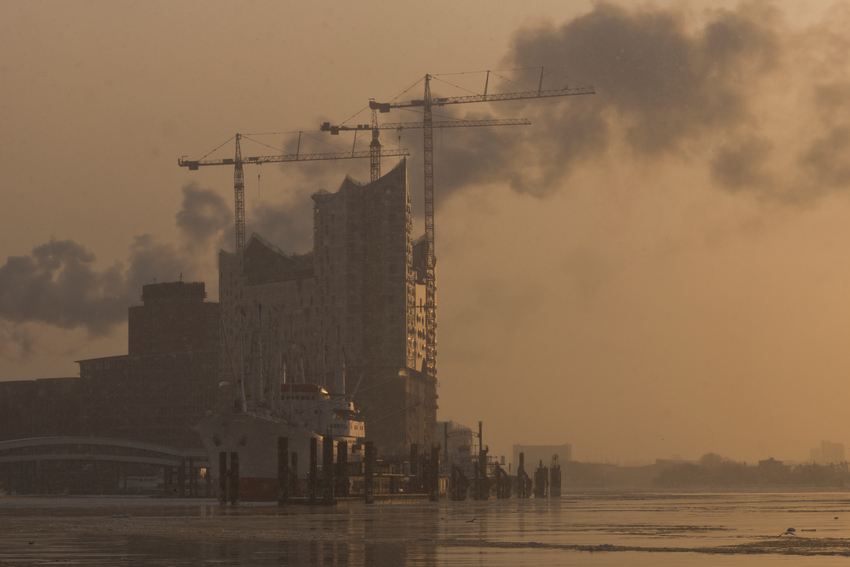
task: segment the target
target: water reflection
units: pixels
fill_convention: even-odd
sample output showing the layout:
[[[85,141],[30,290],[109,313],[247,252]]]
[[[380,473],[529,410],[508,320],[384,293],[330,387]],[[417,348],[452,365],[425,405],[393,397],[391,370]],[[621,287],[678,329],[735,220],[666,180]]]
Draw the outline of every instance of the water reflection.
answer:
[[[748,566],[767,564],[754,556],[781,559],[784,553],[817,553],[821,564],[829,564],[850,549],[850,500],[845,494],[573,495],[557,500],[521,500],[324,508],[260,506],[220,507],[213,502],[145,501],[126,499],[0,499],[0,560],[87,565],[143,564],[148,565],[278,565],[426,567],[448,565],[638,565],[681,564],[682,560],[694,565],[740,564],[720,558],[728,556]],[[791,525],[798,530],[793,542],[776,537]],[[694,552],[699,549],[714,550],[712,555]]]

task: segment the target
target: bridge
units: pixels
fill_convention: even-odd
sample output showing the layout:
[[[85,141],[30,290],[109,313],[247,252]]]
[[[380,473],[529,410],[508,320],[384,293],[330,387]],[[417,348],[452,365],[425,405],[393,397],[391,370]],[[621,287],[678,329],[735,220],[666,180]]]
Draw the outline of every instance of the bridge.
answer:
[[[15,491],[22,493],[45,493],[60,490],[70,482],[69,477],[80,477],[83,470],[100,485],[111,485],[110,490],[120,491],[118,481],[123,473],[125,490],[127,486],[127,472],[142,466],[162,468],[164,490],[169,493],[174,491],[184,495],[188,484],[189,495],[197,495],[197,479],[200,469],[209,470],[207,454],[203,450],[178,448],[140,441],[110,438],[71,436],[59,436],[0,441],[0,470],[4,470],[6,474],[0,476],[0,481],[5,480],[5,488],[8,493]]]

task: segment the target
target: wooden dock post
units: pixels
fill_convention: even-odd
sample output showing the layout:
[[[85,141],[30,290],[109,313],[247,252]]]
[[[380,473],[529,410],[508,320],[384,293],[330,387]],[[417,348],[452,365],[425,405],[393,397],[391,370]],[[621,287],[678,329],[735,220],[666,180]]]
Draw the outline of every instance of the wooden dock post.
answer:
[[[278,436],[278,506],[286,506],[289,502],[291,480],[290,482],[289,458],[288,437]]]
[[[219,502],[221,506],[225,506],[227,502],[228,490],[228,482],[229,472],[227,466],[227,453],[222,451],[219,455]]]
[[[230,497],[231,505],[238,505],[239,501],[239,477],[240,473],[239,466],[239,457],[238,452],[231,452],[230,456],[231,458],[230,483],[231,493]]]
[[[417,443],[410,444],[410,460],[409,464],[410,468],[409,479],[409,493],[419,493],[421,490],[421,477],[419,452]]]
[[[539,465],[534,474],[534,483],[533,492],[535,498],[543,498],[548,496],[548,467],[544,467],[542,460],[541,460]]]
[[[317,497],[318,469],[318,457],[317,440],[314,436],[310,441],[310,456],[308,488],[309,505],[315,505]]]
[[[291,496],[302,496],[298,492],[298,457],[297,452],[292,452],[291,454],[290,491]]]
[[[322,503],[326,506],[331,506],[335,504],[335,495],[334,454],[333,439],[330,434],[323,435],[323,459],[322,463],[323,479],[323,496]]]
[[[430,479],[429,494],[429,500],[435,502],[439,500],[440,463],[439,456],[440,446],[437,444],[432,444],[429,464],[430,468],[429,481]]]
[[[336,481],[336,497],[348,498],[350,486],[348,466],[348,443],[345,441],[338,441],[337,446]]]
[[[375,453],[374,444],[371,442],[366,442],[365,447],[365,459],[366,457],[364,476],[364,497],[366,505],[374,503],[373,488],[373,479],[375,459]]]

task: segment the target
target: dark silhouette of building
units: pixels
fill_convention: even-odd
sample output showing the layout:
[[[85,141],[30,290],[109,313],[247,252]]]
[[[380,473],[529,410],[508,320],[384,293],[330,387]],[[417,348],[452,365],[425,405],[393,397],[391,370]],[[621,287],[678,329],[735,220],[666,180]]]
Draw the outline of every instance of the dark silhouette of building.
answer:
[[[220,399],[218,377],[219,335],[220,322],[217,303],[205,302],[204,283],[189,283],[181,281],[144,285],[142,297],[143,305],[129,307],[129,329],[128,354],[79,361],[80,377],[0,382],[0,440],[58,436],[82,436],[107,437],[148,442],[183,448],[201,448],[200,442],[192,428]]]
[[[69,436],[81,434],[80,417],[81,406],[80,399],[80,379],[76,377],[0,382],[0,441],[6,440],[55,436]]]
[[[99,358],[78,361],[80,368],[80,428],[84,435],[144,441],[176,447],[201,447],[196,433],[192,428],[218,401],[219,312],[217,303],[205,302],[205,284],[201,282],[190,283],[179,281],[144,285],[142,299],[144,305],[129,307],[129,326],[128,355]]]
[[[335,194],[323,191],[314,194],[314,250],[302,255],[287,254],[254,233],[240,253],[219,252],[220,302],[225,333],[221,357],[222,381],[236,384],[242,371],[247,378],[253,373],[245,334],[240,354],[239,332],[251,326],[256,312],[261,312],[260,333],[251,336],[263,343],[262,369],[255,374],[266,380],[277,372],[280,360],[290,382],[316,382],[337,394],[332,369],[346,361],[345,391],[350,394],[357,388],[355,405],[362,410],[367,440],[374,441],[383,455],[408,455],[410,443],[429,444],[440,441],[436,431],[436,380],[422,372],[424,361],[424,277],[414,258],[425,258],[413,241],[411,209],[405,160],[386,175],[370,184],[361,184],[347,177]],[[252,398],[270,395],[271,388],[246,384],[246,397],[259,407],[270,400]]]

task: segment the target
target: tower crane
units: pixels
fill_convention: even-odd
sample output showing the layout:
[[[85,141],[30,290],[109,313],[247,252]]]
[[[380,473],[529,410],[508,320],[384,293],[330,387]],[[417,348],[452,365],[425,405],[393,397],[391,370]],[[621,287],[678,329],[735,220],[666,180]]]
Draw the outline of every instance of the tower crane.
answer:
[[[420,124],[423,129],[425,224],[426,252],[426,296],[425,301],[426,351],[425,364],[427,374],[436,380],[436,312],[435,297],[436,293],[434,244],[435,240],[434,215],[433,129],[438,125],[432,120],[432,107],[456,104],[505,101],[593,94],[595,90],[592,86],[549,90],[543,90],[543,80],[546,74],[542,67],[538,89],[507,93],[487,94],[487,87],[489,83],[489,70],[485,82],[484,94],[449,97],[432,97],[430,83],[432,76],[427,74],[424,78],[424,95],[422,99],[405,102],[380,103],[370,100],[370,109],[383,113],[399,108],[421,107],[423,111],[423,120]]]
[[[381,292],[382,286],[382,277],[378,275],[380,271],[379,264],[382,252],[382,241],[375,231],[380,225],[378,195],[372,190],[365,193],[365,207],[368,217],[364,233],[367,245],[364,254],[366,267],[365,274],[365,282],[368,292],[364,298],[367,316],[366,331],[368,337],[366,353],[366,360],[377,365],[379,360],[377,350],[382,332],[379,316],[382,300]],[[414,128],[423,128],[423,122],[384,123],[378,125],[376,108],[372,110],[371,124],[333,126],[328,122],[323,123],[319,129],[338,136],[341,131],[364,131],[371,130],[372,138],[370,145],[370,176],[373,183],[381,178],[381,162],[382,148],[378,138],[380,130],[400,130]],[[432,128],[473,127],[518,125],[527,125],[531,123],[526,119],[507,119],[493,120],[453,120],[439,121],[432,124]],[[413,297],[408,301],[416,301]]]
[[[188,160],[185,156],[178,159],[178,166],[187,167],[190,171],[197,170],[202,166],[234,165],[235,223],[235,240],[237,253],[242,251],[245,245],[245,213],[244,182],[243,165],[249,164],[277,163],[303,161],[330,160],[367,158],[372,157],[373,151],[358,151],[327,153],[300,153],[300,134],[296,154],[285,154],[242,158],[240,141],[244,136],[237,133],[235,137],[235,157],[231,159]],[[382,153],[379,148],[377,156],[405,156],[409,155],[409,151],[405,149],[388,150]]]

